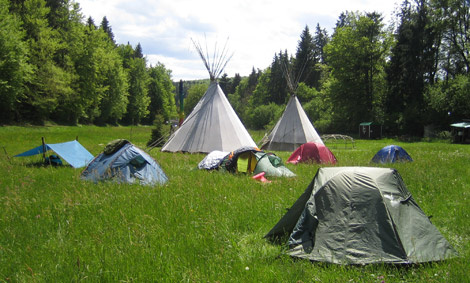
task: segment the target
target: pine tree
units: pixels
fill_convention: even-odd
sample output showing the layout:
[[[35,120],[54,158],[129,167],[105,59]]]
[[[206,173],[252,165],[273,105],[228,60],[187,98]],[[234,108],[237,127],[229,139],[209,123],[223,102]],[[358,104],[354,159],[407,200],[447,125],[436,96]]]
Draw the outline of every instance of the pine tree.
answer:
[[[315,56],[315,57],[319,63],[323,64],[327,61],[325,59],[324,48],[327,44],[329,40],[329,38],[328,33],[326,29],[322,29],[319,24],[317,24],[314,37],[313,40],[313,48]]]
[[[114,37],[114,33],[113,35],[112,29],[106,17],[107,16],[104,16],[100,25],[100,27],[108,36],[112,43],[113,41],[114,45],[116,43]]]
[[[317,24],[313,41],[313,50],[315,66],[313,68],[311,76],[312,78],[312,85],[315,89],[320,90],[323,69],[320,64],[324,65],[326,62],[324,51],[324,47],[327,45],[329,38],[326,29],[322,29],[319,24]]]
[[[274,56],[270,69],[271,70],[269,80],[267,87],[268,93],[267,100],[261,102],[264,104],[271,102],[273,102],[279,105],[281,104],[285,104],[289,96],[288,93],[287,83],[285,71],[291,69],[290,65],[291,63],[287,53],[287,49],[283,52],[280,52]]]
[[[143,59],[144,57],[141,45],[142,44],[138,43],[134,50],[134,56],[137,58]]]
[[[400,23],[396,35],[396,45],[393,47],[391,59],[387,69],[388,91],[388,95],[386,101],[386,108],[389,126],[396,132],[419,136],[423,134],[424,110],[424,92],[426,85],[433,82],[436,71],[434,62],[437,50],[435,48],[435,34],[430,23],[429,11],[427,6],[425,0],[419,0],[415,8],[406,0],[401,8],[400,19]]]
[[[231,90],[230,79],[226,73],[225,73],[220,77],[219,81],[219,85],[227,97],[227,95],[231,93],[230,92]]]
[[[236,73],[233,79],[232,78],[231,87],[230,93],[235,93],[237,87],[240,83],[242,79],[239,73]]]
[[[295,58],[294,68],[293,75],[294,78],[299,78],[299,82],[304,82],[309,86],[313,86],[318,81],[315,77],[314,71],[315,65],[318,61],[318,57],[315,55],[314,50],[313,38],[307,25],[302,32],[297,48]]]
[[[91,16],[89,17],[88,18],[86,23],[87,27],[88,27],[94,30],[98,29],[97,28],[97,26],[96,26],[94,21],[92,17]]]

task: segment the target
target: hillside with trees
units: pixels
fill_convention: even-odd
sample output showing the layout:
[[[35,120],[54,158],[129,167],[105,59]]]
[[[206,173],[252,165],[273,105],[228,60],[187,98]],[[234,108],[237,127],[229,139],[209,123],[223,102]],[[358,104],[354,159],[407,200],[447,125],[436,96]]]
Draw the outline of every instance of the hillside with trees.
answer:
[[[53,121],[64,124],[125,124],[152,123],[156,115],[161,115],[166,119],[175,115],[174,87],[171,81],[171,72],[162,64],[148,66],[140,45],[120,44],[115,42],[111,26],[105,16],[97,26],[92,18],[84,19],[78,4],[70,0],[32,0],[18,1],[0,0],[0,101],[0,123],[4,124],[13,122],[42,124],[47,121]]]
[[[398,135],[423,136],[424,126],[431,125],[438,130],[446,130],[450,123],[470,117],[470,30],[470,13],[468,1],[456,0],[405,0],[396,12],[394,23],[385,23],[382,15],[375,12],[359,12],[345,11],[339,16],[331,35],[319,24],[312,30],[307,26],[301,31],[295,55],[282,50],[273,55],[272,63],[264,69],[253,68],[251,73],[244,78],[238,74],[231,78],[225,73],[218,80],[237,114],[249,129],[269,129],[281,115],[289,96],[285,72],[298,79],[297,95],[312,122],[320,133],[356,133],[359,123],[369,121],[382,123],[387,134]],[[156,66],[148,66],[140,44],[134,46],[116,43],[109,21],[104,17],[98,26],[91,17],[85,20],[77,3],[70,0],[36,0],[14,1],[0,0],[0,111],[0,123],[42,123],[49,121],[66,124],[152,124],[158,114],[161,122],[177,117],[176,99],[178,82],[172,82],[170,70],[160,63]],[[188,115],[207,87],[207,81],[184,82],[185,103],[184,110]]]

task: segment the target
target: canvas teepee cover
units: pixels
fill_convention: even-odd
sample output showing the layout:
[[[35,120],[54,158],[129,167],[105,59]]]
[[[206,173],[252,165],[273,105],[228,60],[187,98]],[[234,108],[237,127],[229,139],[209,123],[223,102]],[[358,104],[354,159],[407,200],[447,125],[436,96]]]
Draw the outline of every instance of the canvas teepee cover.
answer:
[[[296,96],[292,95],[289,100],[285,110],[282,116],[273,129],[261,147],[261,149],[268,150],[293,151],[301,145],[308,142],[315,142],[323,145],[323,142],[310,121]]]
[[[288,252],[291,256],[310,260],[343,264],[394,263],[416,263],[443,260],[457,255],[457,253],[431,222],[414,200],[397,171],[389,168],[349,167],[319,168],[315,177],[304,193],[266,236],[267,238],[278,239],[285,235],[289,235],[288,243],[291,248]]]
[[[227,59],[225,46],[220,53],[216,47],[213,58],[216,62],[209,62],[210,57],[207,53],[205,56],[201,45],[193,41],[195,46],[209,73],[211,82],[209,88],[195,107],[177,131],[173,134],[162,148],[162,151],[176,152],[207,153],[217,150],[229,152],[244,146],[250,146],[255,147],[256,145],[236,114],[219,85],[217,80],[231,56]]]
[[[208,153],[215,150],[230,152],[243,146],[250,146],[255,147],[256,145],[231,106],[225,95],[217,82],[213,81],[204,95],[180,127],[162,148],[162,151],[177,152]]]

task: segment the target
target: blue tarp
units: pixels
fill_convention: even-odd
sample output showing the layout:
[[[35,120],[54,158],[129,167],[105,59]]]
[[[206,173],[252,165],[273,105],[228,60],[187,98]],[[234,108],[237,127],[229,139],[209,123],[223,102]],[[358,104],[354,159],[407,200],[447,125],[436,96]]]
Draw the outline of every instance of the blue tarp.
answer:
[[[85,149],[78,141],[74,140],[69,142],[53,144],[45,144],[46,151],[52,150],[56,153],[67,162],[74,168],[78,168],[86,166],[90,161],[94,158],[92,154]],[[15,157],[24,157],[44,153],[43,147],[42,145],[22,153],[14,156]]]
[[[402,147],[395,145],[390,145],[385,147],[378,151],[371,161],[375,163],[392,163],[400,161],[413,161],[413,160],[410,156]]]

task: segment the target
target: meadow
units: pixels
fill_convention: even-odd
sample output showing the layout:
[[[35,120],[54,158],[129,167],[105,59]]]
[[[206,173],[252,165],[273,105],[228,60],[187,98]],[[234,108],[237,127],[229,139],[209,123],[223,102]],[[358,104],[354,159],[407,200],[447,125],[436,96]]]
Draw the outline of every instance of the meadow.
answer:
[[[9,126],[0,129],[0,281],[27,282],[54,282],[101,281],[124,282],[136,281],[181,282],[460,282],[469,281],[470,253],[470,145],[452,144],[446,141],[406,142],[391,139],[373,140],[356,140],[355,147],[331,144],[330,148],[340,162],[335,166],[379,166],[396,168],[416,201],[438,229],[459,253],[459,257],[439,262],[402,266],[379,264],[360,266],[345,266],[295,260],[284,254],[287,246],[272,244],[263,238],[307,187],[320,165],[286,165],[298,176],[294,178],[272,178],[269,184],[257,182],[248,176],[197,170],[197,164],[206,155],[200,154],[163,153],[156,148],[148,152],[156,159],[170,179],[168,185],[152,187],[104,182],[97,184],[80,180],[81,169],[66,167],[36,166],[42,157],[16,158],[12,156],[41,144],[41,137],[51,144],[77,139],[94,155],[100,153],[109,141],[119,138],[126,138],[144,150],[150,137],[151,127],[107,127],[85,126],[17,127]],[[415,162],[383,165],[370,164],[370,160],[379,149],[390,144],[404,146]],[[251,132],[255,141],[259,141],[264,132]],[[290,152],[274,152],[285,161]]]

